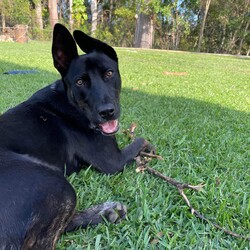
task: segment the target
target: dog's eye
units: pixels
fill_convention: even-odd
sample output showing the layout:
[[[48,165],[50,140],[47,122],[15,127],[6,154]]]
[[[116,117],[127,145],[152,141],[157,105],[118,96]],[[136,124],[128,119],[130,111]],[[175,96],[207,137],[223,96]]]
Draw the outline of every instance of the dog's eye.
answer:
[[[105,74],[105,78],[109,78],[112,77],[113,73],[113,71],[112,70],[108,70]]]
[[[86,83],[87,82],[82,79],[78,79],[76,82],[77,87],[78,86],[82,86],[86,84]]]

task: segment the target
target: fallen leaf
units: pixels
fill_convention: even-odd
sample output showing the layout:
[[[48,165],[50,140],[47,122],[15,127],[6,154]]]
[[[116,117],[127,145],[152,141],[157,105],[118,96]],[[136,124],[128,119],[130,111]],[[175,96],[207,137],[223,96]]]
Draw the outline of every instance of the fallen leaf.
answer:
[[[151,242],[151,244],[155,245],[159,242],[160,238],[164,235],[163,232],[158,232],[156,235],[157,238],[154,238]]]
[[[186,72],[170,72],[166,71],[162,73],[165,75],[169,75],[180,76],[184,76],[189,74]]]

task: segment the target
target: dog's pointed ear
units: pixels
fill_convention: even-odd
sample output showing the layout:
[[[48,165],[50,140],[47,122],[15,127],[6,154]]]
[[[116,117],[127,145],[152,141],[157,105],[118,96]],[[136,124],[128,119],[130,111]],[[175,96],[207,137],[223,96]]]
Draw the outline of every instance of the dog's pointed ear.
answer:
[[[72,36],[66,27],[58,23],[54,26],[53,36],[52,53],[55,68],[59,71],[62,76],[64,76],[67,72],[69,66],[73,58],[77,57],[78,56],[76,43],[75,42]]]
[[[73,33],[74,38],[76,42],[83,51],[88,54],[94,51],[98,51],[103,53],[115,61],[118,62],[118,58],[116,53],[114,49],[110,46],[105,43],[98,40],[87,35],[83,32],[79,30],[75,30]]]

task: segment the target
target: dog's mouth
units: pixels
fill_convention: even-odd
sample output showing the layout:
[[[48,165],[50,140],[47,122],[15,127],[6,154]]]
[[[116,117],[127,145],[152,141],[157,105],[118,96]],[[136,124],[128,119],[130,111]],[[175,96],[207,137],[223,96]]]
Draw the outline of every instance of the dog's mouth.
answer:
[[[119,129],[119,123],[117,119],[113,120],[111,120],[104,123],[102,123],[98,125],[98,129],[102,134],[107,135],[112,135],[116,133]]]

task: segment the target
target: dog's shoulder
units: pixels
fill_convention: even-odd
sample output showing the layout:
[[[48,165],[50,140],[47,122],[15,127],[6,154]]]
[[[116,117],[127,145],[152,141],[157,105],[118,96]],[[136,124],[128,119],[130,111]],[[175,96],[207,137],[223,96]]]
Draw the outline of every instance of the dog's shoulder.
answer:
[[[41,89],[34,93],[31,97],[14,107],[8,110],[0,116],[0,121],[6,121],[10,119],[16,119],[21,116],[23,120],[28,117],[35,117],[35,113],[42,113],[46,111],[46,110],[50,110],[49,114],[54,112],[57,113],[61,110],[67,109],[66,107],[68,104],[66,95],[61,80],[59,80]]]
[[[27,103],[34,106],[44,104],[57,105],[57,103],[60,103],[62,106],[65,102],[66,103],[67,98],[62,81],[61,80],[57,80],[57,81],[39,90],[32,95],[26,102]]]

